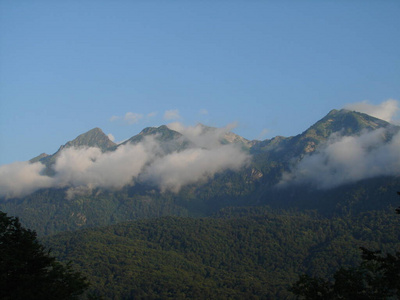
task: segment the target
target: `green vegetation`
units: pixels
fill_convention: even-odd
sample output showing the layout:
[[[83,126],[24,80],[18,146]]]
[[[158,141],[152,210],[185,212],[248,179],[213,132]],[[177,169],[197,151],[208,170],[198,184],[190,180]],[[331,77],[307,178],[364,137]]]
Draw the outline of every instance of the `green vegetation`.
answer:
[[[75,299],[84,292],[88,285],[85,278],[78,272],[75,272],[69,263],[65,266],[55,260],[45,248],[37,241],[35,232],[24,228],[20,224],[18,218],[9,217],[4,213],[0,211],[0,299],[10,300],[41,299],[57,300],[68,299]]]
[[[369,248],[380,248],[386,252],[394,251],[398,245],[397,216],[391,211],[373,211],[361,214],[357,217],[323,218],[314,212],[303,213],[297,212],[275,211],[268,207],[223,209],[215,218],[198,218],[166,217],[125,223],[106,227],[60,234],[44,240],[62,262],[72,260],[74,264],[92,283],[91,292],[106,299],[183,299],[187,298],[202,299],[282,299],[294,297],[287,289],[298,279],[299,274],[307,273],[327,280],[339,267],[352,267],[359,263],[359,245]]]
[[[300,276],[300,279],[289,289],[300,299],[373,299],[400,299],[400,251],[393,255],[389,254],[382,256],[380,251],[369,251],[361,246],[363,262],[358,266],[350,268],[341,267],[334,275],[334,282],[329,281],[319,277],[311,277],[307,275]]]
[[[300,299],[308,300],[317,299],[399,299],[400,295],[400,252],[397,251],[395,255],[390,254],[382,255],[382,250],[372,251],[360,246],[362,253],[362,262],[358,266],[347,268],[341,267],[335,272],[333,281],[318,277],[313,277],[306,274],[301,275],[298,281],[291,286],[289,290]],[[394,211],[399,214],[400,209],[398,208]],[[396,193],[400,196],[400,191]]]
[[[0,210],[19,217],[23,226],[35,230],[39,236],[50,235],[64,231],[70,231],[90,227],[104,226],[132,220],[165,216],[196,217],[205,217],[213,215],[223,208],[231,206],[268,205],[275,209],[316,210],[320,214],[326,217],[349,215],[357,216],[359,213],[399,206],[395,192],[400,184],[400,178],[376,178],[348,186],[341,187],[327,191],[313,190],[306,187],[289,187],[285,189],[272,189],[262,182],[263,178],[258,181],[251,181],[251,170],[247,173],[241,173],[227,172],[217,176],[209,183],[199,186],[186,186],[177,194],[170,192],[159,193],[151,187],[137,184],[133,187],[126,187],[119,191],[105,191],[95,190],[89,195],[79,195],[72,199],[65,199],[66,190],[45,189],[32,194],[21,199],[13,199],[0,203]]]

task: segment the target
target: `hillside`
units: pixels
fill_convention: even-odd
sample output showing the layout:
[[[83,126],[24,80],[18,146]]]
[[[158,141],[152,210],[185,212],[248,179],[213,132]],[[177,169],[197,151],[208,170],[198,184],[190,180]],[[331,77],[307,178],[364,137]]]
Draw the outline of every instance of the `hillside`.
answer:
[[[370,211],[355,217],[346,217],[322,218],[311,212],[300,213],[274,210],[269,207],[223,209],[215,218],[194,218],[167,217],[124,223],[112,226],[61,234],[45,239],[46,245],[52,248],[59,259],[66,261],[72,260],[76,268],[88,276],[92,284],[91,292],[106,299],[294,299],[286,289],[297,280],[299,274],[305,273],[329,278],[338,268],[352,266],[358,262],[360,254],[359,247],[376,248],[393,253],[398,247],[398,216],[392,211]]]

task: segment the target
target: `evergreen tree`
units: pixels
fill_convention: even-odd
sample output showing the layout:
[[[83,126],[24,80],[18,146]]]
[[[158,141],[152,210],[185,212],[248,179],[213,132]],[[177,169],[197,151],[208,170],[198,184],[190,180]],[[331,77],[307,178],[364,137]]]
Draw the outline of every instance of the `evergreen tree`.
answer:
[[[8,217],[6,213],[0,211],[0,299],[15,300],[29,299],[33,300],[38,299],[55,299],[59,300],[66,299],[75,299],[85,291],[88,286],[86,279],[78,272],[75,272],[68,263],[66,266],[56,261],[54,257],[50,256],[50,250],[46,250],[44,246],[39,243],[37,239],[36,232],[22,227],[18,219],[14,217]]]

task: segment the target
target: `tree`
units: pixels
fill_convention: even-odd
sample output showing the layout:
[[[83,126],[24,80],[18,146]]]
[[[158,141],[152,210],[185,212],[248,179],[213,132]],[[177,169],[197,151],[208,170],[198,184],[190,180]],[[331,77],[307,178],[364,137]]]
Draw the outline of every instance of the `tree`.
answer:
[[[27,299],[55,299],[59,300],[66,299],[77,299],[87,288],[89,284],[86,280],[80,273],[73,270],[70,264],[64,265],[56,261],[54,257],[50,256],[50,250],[46,250],[45,247],[38,242],[36,232],[22,227],[17,217],[8,217],[6,213],[0,211],[0,299],[12,300]]]

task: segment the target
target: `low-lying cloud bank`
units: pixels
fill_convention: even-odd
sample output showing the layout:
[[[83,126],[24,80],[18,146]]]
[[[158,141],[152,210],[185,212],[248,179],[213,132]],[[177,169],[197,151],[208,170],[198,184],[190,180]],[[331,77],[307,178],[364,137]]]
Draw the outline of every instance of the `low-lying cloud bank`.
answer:
[[[169,190],[178,192],[182,186],[211,178],[217,173],[228,169],[238,170],[249,162],[250,157],[239,148],[232,144],[222,145],[218,140],[221,130],[208,132],[201,130],[180,128],[184,135],[186,130],[187,138],[192,142],[193,147],[178,152],[164,153],[155,136],[146,137],[141,143],[121,145],[115,151],[102,153],[100,149],[91,147],[81,148],[67,148],[62,150],[52,168],[55,174],[51,177],[44,174],[45,166],[41,163],[18,162],[7,165],[0,166],[0,196],[8,198],[25,196],[41,188],[68,188],[66,196],[70,197],[90,191],[94,188],[119,189],[124,186],[138,182],[145,182],[155,184],[163,191]]]
[[[29,194],[41,188],[47,188],[53,186],[53,179],[47,176],[41,175],[45,168],[44,164],[38,163],[20,162],[16,162],[11,164],[0,166],[0,196],[9,198],[13,197],[17,197]]]
[[[393,176],[400,175],[400,132],[395,135],[389,142],[386,142],[387,130],[382,128],[370,132],[366,132],[359,136],[341,136],[337,134],[332,135],[325,145],[320,148],[316,153],[306,156],[294,167],[290,173],[285,173],[279,185],[283,186],[287,184],[310,184],[315,187],[323,189],[332,188],[344,184],[355,182],[360,180],[384,175]]]

